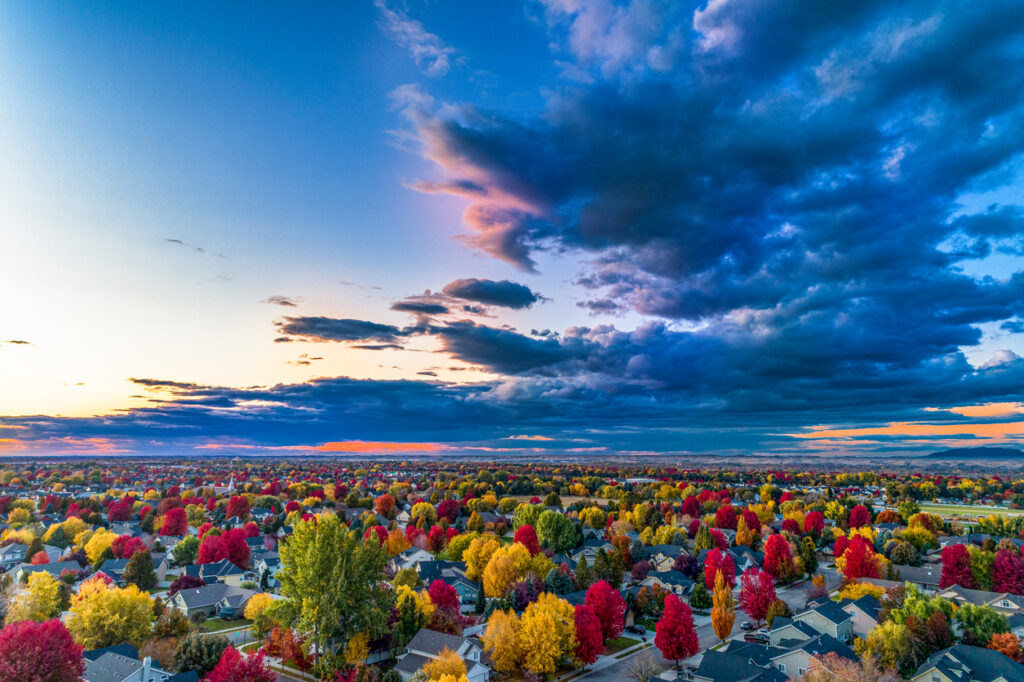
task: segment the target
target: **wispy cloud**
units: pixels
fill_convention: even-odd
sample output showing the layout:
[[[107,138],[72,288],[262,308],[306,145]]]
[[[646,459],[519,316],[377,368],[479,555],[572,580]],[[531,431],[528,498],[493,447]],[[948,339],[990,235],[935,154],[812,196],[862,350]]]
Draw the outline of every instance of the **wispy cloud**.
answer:
[[[418,67],[428,76],[439,77],[446,75],[451,67],[451,57],[456,53],[455,49],[447,45],[436,35],[425,30],[421,22],[410,18],[404,11],[390,8],[384,0],[376,0],[375,4],[381,13],[384,28],[398,45],[409,50]]]

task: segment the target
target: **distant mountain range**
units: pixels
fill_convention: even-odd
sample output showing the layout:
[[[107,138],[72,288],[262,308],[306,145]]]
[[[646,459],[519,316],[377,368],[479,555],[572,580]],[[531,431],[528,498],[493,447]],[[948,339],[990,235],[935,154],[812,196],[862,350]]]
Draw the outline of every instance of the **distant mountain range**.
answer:
[[[972,448],[958,448],[935,452],[925,456],[927,458],[955,460],[984,459],[1013,459],[1024,458],[1024,450],[1012,448],[992,447],[976,447]]]

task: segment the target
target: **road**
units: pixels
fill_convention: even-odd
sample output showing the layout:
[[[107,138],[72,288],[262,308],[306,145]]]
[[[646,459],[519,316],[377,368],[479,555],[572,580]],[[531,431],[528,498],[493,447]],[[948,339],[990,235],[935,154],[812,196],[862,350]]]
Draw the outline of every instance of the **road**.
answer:
[[[585,679],[589,682],[625,680],[630,679],[628,674],[638,655],[649,655],[660,671],[672,667],[675,662],[664,659],[656,648],[652,646],[624,658],[616,664],[576,679]],[[810,580],[796,585],[782,588],[777,591],[778,596],[786,601],[795,612],[802,611],[812,585]],[[721,641],[714,632],[712,625],[708,622],[696,627],[701,649],[706,649],[717,644]],[[835,569],[822,567],[821,572],[826,581],[826,587],[830,590],[837,588],[842,581]],[[738,612],[732,636],[737,638],[742,635],[739,625],[745,614]],[[701,659],[699,654],[680,663],[694,665]],[[645,641],[653,643],[654,633],[649,630]]]

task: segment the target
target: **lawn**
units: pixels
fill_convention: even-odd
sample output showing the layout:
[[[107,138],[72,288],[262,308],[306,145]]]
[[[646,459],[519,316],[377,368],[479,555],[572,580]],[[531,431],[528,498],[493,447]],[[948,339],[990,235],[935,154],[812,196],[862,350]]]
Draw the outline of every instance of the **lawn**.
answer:
[[[211,619],[204,622],[199,628],[205,632],[218,632],[242,627],[250,625],[251,621],[244,619],[231,620]]]
[[[606,655],[611,655],[633,646],[640,644],[640,640],[623,636],[618,637],[618,638],[607,643],[606,648]]]
[[[968,516],[981,517],[993,515],[1019,515],[1024,514],[1023,510],[1014,510],[1001,507],[990,507],[973,505],[919,504],[921,512],[943,516]]]
[[[647,617],[635,619],[635,624],[642,626],[651,631],[655,631],[657,620]]]

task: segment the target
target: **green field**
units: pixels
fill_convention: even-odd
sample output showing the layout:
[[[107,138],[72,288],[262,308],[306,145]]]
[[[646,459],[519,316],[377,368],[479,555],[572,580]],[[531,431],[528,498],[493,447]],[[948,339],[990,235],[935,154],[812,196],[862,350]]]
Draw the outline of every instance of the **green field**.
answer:
[[[993,515],[1019,515],[1024,514],[1024,510],[1017,510],[970,505],[920,504],[920,511],[928,513],[943,516],[972,516],[981,517]]]

